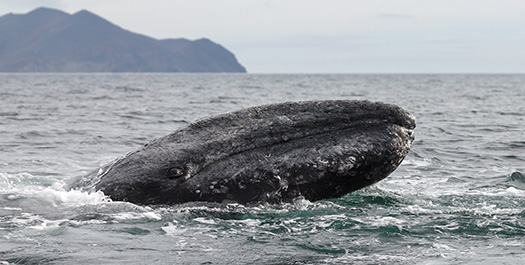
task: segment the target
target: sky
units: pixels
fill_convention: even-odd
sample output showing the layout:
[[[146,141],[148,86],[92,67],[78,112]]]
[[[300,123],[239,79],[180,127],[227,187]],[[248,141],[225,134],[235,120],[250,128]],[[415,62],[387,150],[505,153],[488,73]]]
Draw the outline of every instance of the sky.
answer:
[[[159,39],[172,38],[200,39],[204,37],[220,44],[234,53],[241,64],[251,73],[525,73],[525,0],[311,0],[76,0],[0,0],[0,15],[11,13],[25,13],[42,6],[59,9],[71,14],[86,9],[125,29]]]

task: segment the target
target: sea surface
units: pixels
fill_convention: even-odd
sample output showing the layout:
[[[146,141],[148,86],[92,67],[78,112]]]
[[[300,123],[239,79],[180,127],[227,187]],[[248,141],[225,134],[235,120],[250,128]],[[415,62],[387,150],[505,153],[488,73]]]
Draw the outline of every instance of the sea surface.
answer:
[[[0,264],[525,264],[525,75],[287,75],[227,74],[0,74]],[[334,199],[312,202],[300,199],[291,204],[246,206],[233,204],[193,203],[171,206],[142,206],[110,200],[100,192],[91,194],[64,189],[68,182],[153,140],[202,117],[262,104],[312,99],[366,99],[397,104],[418,117],[414,146],[400,167],[386,179],[371,187]]]

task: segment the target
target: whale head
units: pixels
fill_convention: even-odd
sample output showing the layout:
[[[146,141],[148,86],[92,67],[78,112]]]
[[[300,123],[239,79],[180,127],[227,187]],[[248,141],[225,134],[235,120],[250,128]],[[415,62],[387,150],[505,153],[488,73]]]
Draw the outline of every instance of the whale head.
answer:
[[[328,198],[338,197],[382,180],[398,167],[411,148],[414,138],[415,118],[400,107],[379,102],[343,100],[289,102],[248,108],[200,120],[154,141],[76,181],[71,187],[87,190],[100,190],[114,200],[121,200],[141,204],[172,204],[196,201],[233,202],[244,204],[263,202],[275,203],[288,202],[300,197],[313,201]]]

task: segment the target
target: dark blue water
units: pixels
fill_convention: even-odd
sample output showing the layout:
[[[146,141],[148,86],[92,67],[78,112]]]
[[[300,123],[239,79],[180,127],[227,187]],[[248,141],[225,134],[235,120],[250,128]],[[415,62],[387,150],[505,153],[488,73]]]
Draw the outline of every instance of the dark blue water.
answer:
[[[1,74],[0,82],[0,264],[376,264],[525,264],[525,75],[314,75],[176,74]],[[314,202],[300,200],[292,204],[246,206],[203,203],[193,203],[168,207],[147,207],[121,202],[112,202],[101,193],[89,194],[63,189],[68,181],[201,117],[261,104],[307,99],[368,99],[397,104],[414,114],[418,120],[414,147],[400,167],[389,177],[375,186],[336,199]]]

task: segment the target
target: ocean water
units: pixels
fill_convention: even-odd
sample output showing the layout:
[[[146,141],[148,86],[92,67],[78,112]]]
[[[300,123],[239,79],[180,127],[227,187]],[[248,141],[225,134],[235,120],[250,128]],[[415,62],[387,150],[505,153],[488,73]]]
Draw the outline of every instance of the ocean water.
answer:
[[[244,74],[0,74],[0,264],[525,264],[525,75],[266,75]],[[418,121],[414,146],[402,165],[386,179],[376,185],[335,199],[312,202],[301,200],[289,204],[248,206],[205,203],[191,203],[173,206],[142,206],[110,200],[101,193],[88,194],[64,189],[68,181],[174,130],[202,117],[260,104],[312,99],[368,99],[397,104],[416,116]]]

